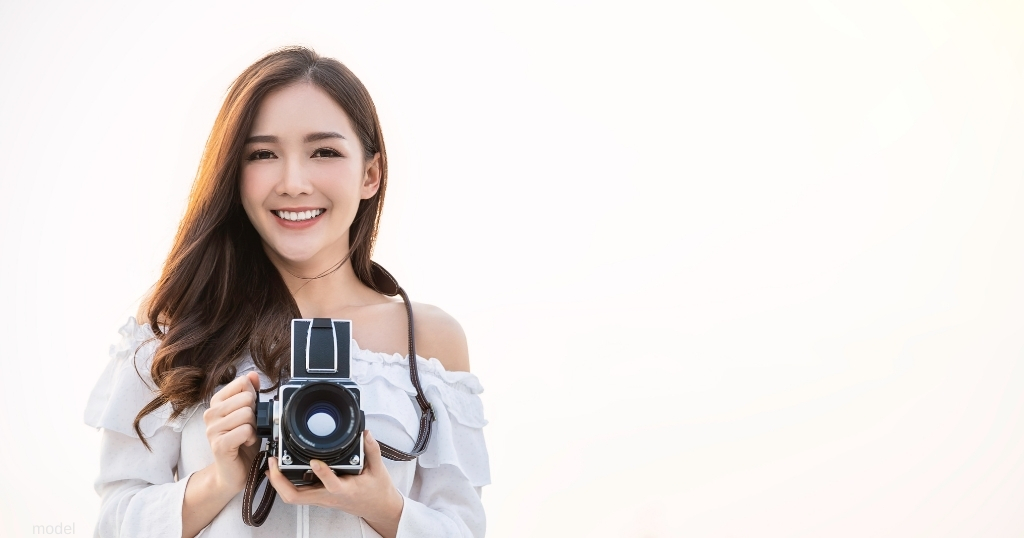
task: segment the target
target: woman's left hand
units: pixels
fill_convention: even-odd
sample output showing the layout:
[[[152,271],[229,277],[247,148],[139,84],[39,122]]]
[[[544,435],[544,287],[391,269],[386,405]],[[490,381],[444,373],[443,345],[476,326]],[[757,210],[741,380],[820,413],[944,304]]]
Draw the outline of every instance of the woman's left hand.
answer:
[[[279,471],[277,458],[269,457],[267,475],[282,501],[289,504],[319,506],[338,509],[362,518],[382,536],[396,536],[398,523],[404,506],[404,499],[393,483],[381,457],[380,446],[367,429],[364,434],[364,456],[366,460],[361,474],[338,476],[320,460],[311,460],[311,467],[320,480],[320,484],[296,486]]]

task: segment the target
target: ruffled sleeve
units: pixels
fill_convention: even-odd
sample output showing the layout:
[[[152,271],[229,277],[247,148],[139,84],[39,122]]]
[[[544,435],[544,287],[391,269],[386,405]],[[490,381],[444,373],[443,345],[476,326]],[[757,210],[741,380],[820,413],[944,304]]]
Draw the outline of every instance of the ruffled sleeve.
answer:
[[[434,410],[436,419],[433,424],[427,450],[417,459],[416,472],[399,524],[398,537],[456,536],[475,537],[484,536],[485,518],[480,498],[482,486],[490,484],[489,460],[482,428],[487,424],[480,395],[484,391],[477,377],[470,372],[448,372],[436,358],[417,357],[417,365],[424,394]],[[408,445],[395,448],[409,450],[418,432],[419,409],[414,399],[416,392],[410,380],[408,360],[399,354],[375,353],[359,349],[353,340],[352,379],[367,389],[362,392],[362,405],[367,415],[378,415],[398,422],[408,437]],[[406,393],[407,398],[392,398],[396,388]]]
[[[134,420],[138,412],[156,396],[156,388],[150,373],[152,362],[158,343],[149,324],[140,324],[132,316],[119,331],[121,337],[118,343],[111,345],[109,351],[110,359],[91,392],[85,411],[85,423],[91,426],[119,432],[137,439],[138,436],[133,427]],[[140,428],[146,437],[152,436],[161,426],[167,426],[179,433],[191,415],[189,410],[173,420],[169,420],[172,410],[169,402],[140,420]]]
[[[140,426],[152,450],[148,450],[139,439],[132,425],[138,412],[155,397],[155,386],[150,375],[152,359],[158,345],[149,326],[131,318],[120,330],[121,340],[110,348],[110,360],[91,392],[85,411],[85,423],[100,430],[100,472],[93,486],[101,498],[100,513],[95,532],[96,537],[181,537],[181,509],[189,476],[177,477],[177,468],[180,452],[181,430],[195,408],[170,422],[170,403],[141,419]]]

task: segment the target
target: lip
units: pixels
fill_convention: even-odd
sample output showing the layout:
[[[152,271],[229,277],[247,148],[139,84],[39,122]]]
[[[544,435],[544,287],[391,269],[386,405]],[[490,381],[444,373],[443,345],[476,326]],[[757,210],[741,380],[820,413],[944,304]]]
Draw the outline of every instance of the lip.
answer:
[[[327,212],[326,208],[310,206],[308,207],[296,207],[278,208],[270,211],[272,217],[277,224],[287,229],[295,230],[308,228],[316,224]],[[313,218],[303,221],[292,221],[280,218],[273,211],[282,211],[297,212],[313,210],[319,209],[324,209],[324,212]]]

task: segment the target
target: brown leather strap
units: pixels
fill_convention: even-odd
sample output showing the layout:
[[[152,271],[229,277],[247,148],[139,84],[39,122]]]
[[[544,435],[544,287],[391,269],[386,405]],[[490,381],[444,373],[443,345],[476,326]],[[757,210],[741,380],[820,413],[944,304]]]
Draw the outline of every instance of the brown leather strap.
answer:
[[[261,526],[270,512],[276,498],[276,491],[264,473],[269,469],[268,462],[269,450],[264,450],[257,455],[252,464],[247,478],[242,510],[243,520],[247,525],[257,527]],[[267,480],[266,488],[255,513],[251,512],[252,503],[257,489],[264,480]]]
[[[418,437],[411,451],[407,453],[394,448],[384,443],[380,443],[382,456],[395,461],[409,461],[414,459],[425,451],[431,431],[431,426],[434,419],[433,409],[424,396],[419,380],[413,333],[413,317],[411,303],[403,289],[399,286],[397,291],[402,297],[405,303],[408,319],[410,379],[416,391],[416,400],[420,407],[421,412]]]
[[[376,262],[371,262],[372,287],[378,292],[388,296],[400,295],[404,301],[407,313],[408,329],[410,379],[416,391],[416,399],[421,411],[418,436],[410,452],[404,452],[384,443],[379,443],[382,456],[394,461],[410,461],[415,459],[425,451],[429,440],[434,414],[433,409],[425,397],[419,380],[415,348],[413,316],[411,303],[406,293],[397,283],[393,276]],[[260,452],[251,464],[243,496],[243,520],[248,526],[260,527],[265,520],[276,498],[276,490],[268,481],[262,498],[255,512],[251,512],[252,503],[258,487],[266,478],[265,473],[268,469],[268,459],[271,453],[272,448],[269,444],[267,449]]]

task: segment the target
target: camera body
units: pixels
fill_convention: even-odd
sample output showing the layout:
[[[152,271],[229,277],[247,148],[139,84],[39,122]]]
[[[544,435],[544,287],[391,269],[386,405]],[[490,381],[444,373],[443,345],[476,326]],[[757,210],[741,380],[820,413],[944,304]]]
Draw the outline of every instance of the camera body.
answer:
[[[318,483],[319,479],[309,465],[311,458],[323,461],[337,474],[361,474],[365,460],[362,433],[365,427],[365,416],[360,405],[360,389],[350,378],[351,321],[320,318],[291,320],[291,378],[280,386],[277,395],[269,401],[257,403],[257,436],[269,439],[269,454],[278,458],[279,469],[295,485]]]

